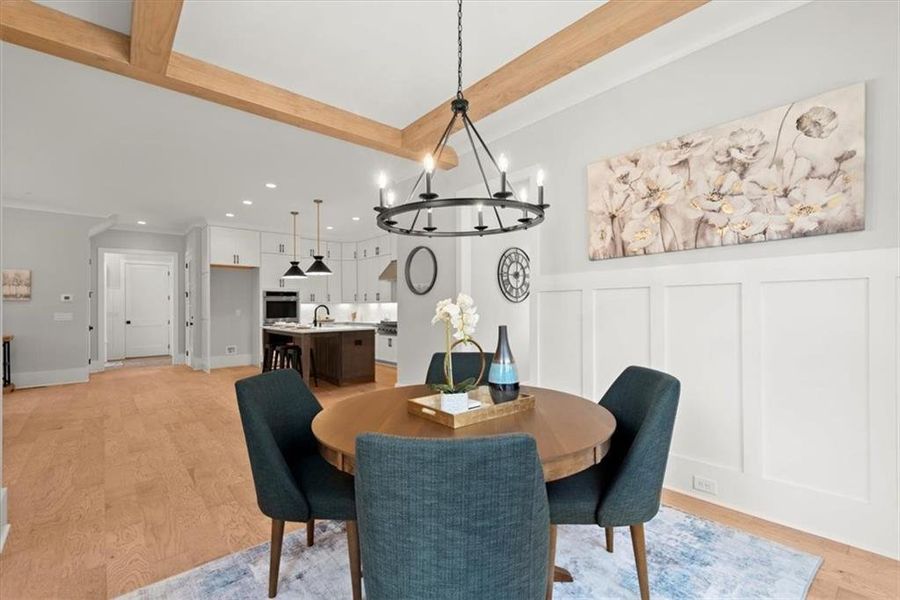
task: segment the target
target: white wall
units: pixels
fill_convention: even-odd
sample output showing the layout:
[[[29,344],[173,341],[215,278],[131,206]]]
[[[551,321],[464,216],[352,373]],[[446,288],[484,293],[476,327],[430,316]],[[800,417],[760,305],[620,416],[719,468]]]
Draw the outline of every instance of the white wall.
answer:
[[[259,325],[254,299],[256,295],[258,271],[251,269],[211,268],[210,273],[210,312],[211,316],[210,343],[211,368],[251,364],[256,353],[256,339],[259,334]],[[236,345],[236,352],[232,355],[226,355],[226,346]]]
[[[6,333],[16,335],[11,351],[13,380],[17,387],[25,387],[83,381],[88,379],[89,340],[88,335],[89,248],[88,231],[99,219],[71,215],[4,208],[2,240],[4,268],[32,269],[32,299],[24,302],[3,302]],[[60,296],[65,293],[72,295],[72,302],[62,302]]]
[[[423,383],[433,352],[445,351],[445,332],[440,325],[430,325],[436,302],[444,298],[455,297],[457,293],[456,242],[453,238],[449,239],[402,236],[398,237],[398,273],[397,296],[399,331],[398,352],[398,385]],[[431,291],[421,296],[410,292],[403,278],[407,257],[414,248],[421,245],[431,248],[437,259],[437,279]],[[450,227],[455,225],[455,215],[435,215],[435,225],[439,227]],[[408,189],[412,182],[401,183],[399,189]]]

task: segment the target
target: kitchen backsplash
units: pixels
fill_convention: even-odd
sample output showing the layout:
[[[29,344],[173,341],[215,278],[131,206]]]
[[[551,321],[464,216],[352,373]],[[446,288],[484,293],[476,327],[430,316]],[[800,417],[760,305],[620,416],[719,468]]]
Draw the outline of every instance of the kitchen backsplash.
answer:
[[[362,303],[358,304],[336,303],[327,303],[333,317],[336,321],[343,322],[352,321],[352,312],[357,312],[355,321],[376,323],[382,320],[397,320],[397,303]],[[313,311],[316,305],[304,303],[300,305],[300,322],[309,322],[313,321]]]

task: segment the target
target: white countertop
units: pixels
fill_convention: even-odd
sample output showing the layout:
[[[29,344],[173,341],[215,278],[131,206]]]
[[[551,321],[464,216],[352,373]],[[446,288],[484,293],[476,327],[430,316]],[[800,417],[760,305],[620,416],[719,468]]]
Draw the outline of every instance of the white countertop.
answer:
[[[270,325],[264,325],[262,330],[289,335],[297,335],[327,333],[349,332],[362,331],[375,331],[375,327],[370,325],[360,324],[356,325],[346,324],[338,325],[325,325],[321,327],[305,327],[301,328],[295,327],[281,327]]]

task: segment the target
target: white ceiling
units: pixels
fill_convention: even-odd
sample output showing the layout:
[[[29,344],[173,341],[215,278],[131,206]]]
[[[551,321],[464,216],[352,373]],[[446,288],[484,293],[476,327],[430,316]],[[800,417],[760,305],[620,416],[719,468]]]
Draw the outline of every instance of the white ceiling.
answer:
[[[311,214],[312,197],[326,198],[322,222],[336,228],[322,234],[333,239],[358,239],[373,233],[374,174],[384,168],[398,181],[413,174],[416,164],[184,95],[3,43],[0,70],[2,87],[0,193],[6,203],[117,217],[120,227],[135,227],[136,220],[146,220],[150,229],[180,231],[201,220],[286,231],[291,208]],[[187,0],[174,45],[178,51],[401,127],[449,97],[455,90],[455,2],[221,2]],[[483,120],[478,128],[491,140],[549,115],[704,46],[806,2],[712,2]],[[465,82],[472,83],[602,2],[496,1],[465,4]],[[41,2],[74,15],[128,33],[130,26],[131,0],[68,0]],[[456,149],[464,153],[466,145],[456,137]],[[279,185],[274,191],[263,187],[269,180]],[[311,220],[305,220],[304,232],[311,233]],[[253,207],[240,204],[243,199],[254,200]]]

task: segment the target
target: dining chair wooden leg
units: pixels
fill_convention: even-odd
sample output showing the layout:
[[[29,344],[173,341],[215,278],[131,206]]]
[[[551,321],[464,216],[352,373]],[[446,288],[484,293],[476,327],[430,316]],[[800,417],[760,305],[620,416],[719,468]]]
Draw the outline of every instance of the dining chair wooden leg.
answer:
[[[641,600],[649,600],[650,596],[646,555],[644,529],[642,524],[631,525],[630,530],[639,584]]]
[[[279,574],[280,561],[281,557],[283,536],[285,524],[284,520],[280,520],[272,519],[270,554],[269,585],[268,595],[270,599],[276,597]]]
[[[556,566],[555,568],[557,532],[557,527],[554,523],[550,525],[549,540],[549,547],[548,568],[546,594],[546,600],[552,600],[553,594],[553,587],[555,576]]]
[[[614,548],[614,527],[605,527],[606,548],[609,553],[612,553]]]
[[[311,519],[306,522],[306,528],[307,546],[310,547],[314,544],[314,534],[315,520]]]
[[[346,527],[349,556],[350,570],[353,600],[362,600],[362,595],[360,553],[358,529],[356,521],[346,521]]]

